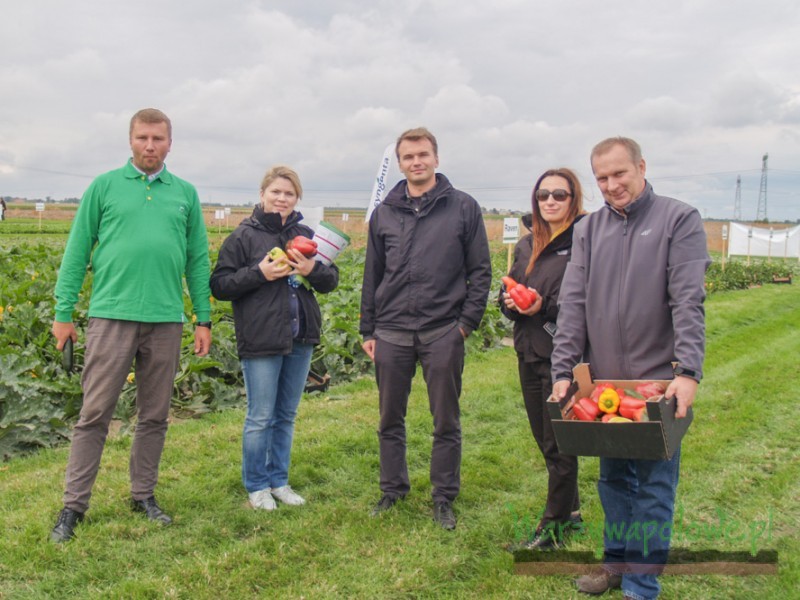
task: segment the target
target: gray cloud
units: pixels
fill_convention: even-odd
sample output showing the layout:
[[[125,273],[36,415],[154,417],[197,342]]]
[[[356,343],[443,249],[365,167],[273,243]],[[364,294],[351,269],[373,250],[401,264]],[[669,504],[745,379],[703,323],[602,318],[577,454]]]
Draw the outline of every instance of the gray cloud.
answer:
[[[405,128],[425,124],[440,138],[441,168],[455,184],[469,189],[484,205],[525,209],[531,185],[541,171],[556,164],[575,167],[586,185],[591,206],[599,205],[587,159],[592,144],[607,135],[630,134],[641,142],[656,189],[694,202],[710,216],[731,217],[734,174],[758,178],[762,153],[769,151],[772,168],[786,172],[771,188],[781,212],[770,211],[771,218],[800,218],[798,202],[785,201],[799,185],[800,78],[794,65],[800,31],[800,9],[791,0],[725,3],[655,0],[651,2],[572,0],[555,3],[503,0],[484,5],[448,0],[393,2],[253,0],[222,3],[209,0],[184,3],[143,0],[134,7],[113,1],[86,0],[78,5],[44,0],[33,3],[8,3],[0,28],[0,90],[0,195],[68,197],[80,195],[91,176],[120,165],[128,155],[127,130],[129,115],[143,106],[159,106],[174,119],[175,137],[169,168],[196,184],[204,200],[238,203],[252,201],[258,181],[270,163],[290,163],[300,171],[310,202],[365,205],[382,150]]]

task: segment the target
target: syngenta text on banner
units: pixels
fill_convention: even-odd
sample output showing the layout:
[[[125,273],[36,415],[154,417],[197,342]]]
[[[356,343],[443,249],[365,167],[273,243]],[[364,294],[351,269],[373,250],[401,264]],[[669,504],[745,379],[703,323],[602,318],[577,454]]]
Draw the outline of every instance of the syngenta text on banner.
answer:
[[[400,174],[395,155],[395,144],[392,143],[387,146],[384,152],[376,175],[368,208],[367,208],[365,220],[368,222],[374,209],[383,201],[387,192],[396,180],[400,179]]]

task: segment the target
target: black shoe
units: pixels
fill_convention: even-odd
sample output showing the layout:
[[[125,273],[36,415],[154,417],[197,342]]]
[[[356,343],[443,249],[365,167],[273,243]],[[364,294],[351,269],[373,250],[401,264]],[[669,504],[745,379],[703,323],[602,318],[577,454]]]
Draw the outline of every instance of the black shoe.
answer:
[[[401,496],[391,496],[384,494],[373,508],[371,512],[371,517],[376,517],[380,515],[380,514],[389,510],[396,504],[398,500],[401,500],[405,497]]]
[[[69,541],[74,535],[74,529],[76,525],[84,520],[84,514],[68,508],[63,508],[59,515],[57,522],[51,532],[50,541],[57,543],[63,543]]]
[[[580,511],[573,511],[570,516],[564,529],[564,533],[580,533],[584,531],[585,526]]]
[[[443,528],[447,530],[454,530],[456,527],[456,519],[450,502],[446,501],[436,501],[434,504],[433,515],[433,519]]]
[[[546,551],[550,551],[558,549],[561,545],[552,528],[547,528],[536,535],[533,540],[524,545],[524,548],[531,550]]]
[[[158,522],[165,526],[172,523],[172,518],[163,512],[163,511],[158,505],[154,496],[152,496],[144,500],[137,500],[131,499],[131,507],[134,512],[141,512],[145,513],[148,519],[152,521]]]

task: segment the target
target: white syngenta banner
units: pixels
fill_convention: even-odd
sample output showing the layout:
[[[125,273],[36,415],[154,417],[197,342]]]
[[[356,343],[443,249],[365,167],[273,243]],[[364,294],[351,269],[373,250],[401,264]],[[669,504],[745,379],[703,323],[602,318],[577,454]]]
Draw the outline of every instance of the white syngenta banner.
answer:
[[[395,154],[395,144],[391,143],[386,148],[381,159],[375,179],[369,204],[366,213],[365,221],[368,222],[374,209],[382,202],[385,197],[387,192],[402,178],[397,162]]]
[[[739,223],[731,222],[727,253],[728,257],[735,255],[742,256],[760,256],[776,258],[800,258],[800,226],[782,229],[759,228]]]

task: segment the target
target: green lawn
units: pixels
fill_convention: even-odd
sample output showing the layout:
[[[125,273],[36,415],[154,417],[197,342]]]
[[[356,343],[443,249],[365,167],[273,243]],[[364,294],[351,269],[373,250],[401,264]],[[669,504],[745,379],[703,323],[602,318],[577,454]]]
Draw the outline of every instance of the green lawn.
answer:
[[[159,502],[176,517],[173,527],[162,529],[129,512],[127,474],[130,437],[113,438],[107,446],[91,509],[75,540],[59,548],[46,541],[60,506],[67,447],[0,464],[0,598],[238,598],[415,597],[578,598],[570,575],[528,577],[513,575],[513,556],[504,547],[524,533],[543,505],[547,477],[524,416],[513,351],[505,349],[468,357],[463,398],[464,453],[461,496],[455,505],[460,524],[454,533],[442,530],[431,521],[428,472],[431,422],[420,376],[414,388],[408,417],[412,494],[393,512],[374,520],[367,514],[378,497],[377,400],[373,379],[362,379],[304,399],[297,424],[291,484],[310,501],[304,508],[281,507],[275,514],[249,510],[240,480],[240,435],[242,411],[228,411],[170,427],[158,491]],[[711,295],[708,301],[708,349],[705,378],[695,405],[695,419],[684,441],[678,503],[686,536],[674,545],[691,550],[776,549],[780,555],[778,576],[663,576],[663,598],[795,598],[800,584],[800,456],[796,425],[800,420],[800,404],[796,396],[800,378],[800,286],[773,286]],[[592,527],[603,521],[596,492],[597,458],[582,458],[580,479],[584,517]],[[734,534],[713,539],[697,532],[721,522],[740,527]],[[571,543],[574,550],[599,551],[599,544],[588,537]],[[768,521],[769,527],[758,540],[739,534]]]

